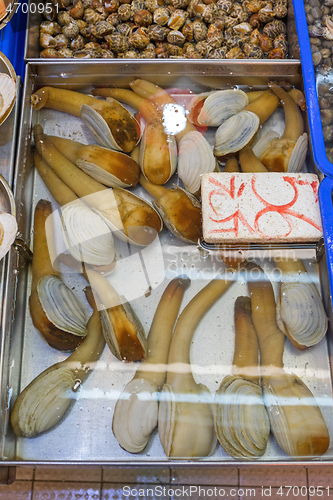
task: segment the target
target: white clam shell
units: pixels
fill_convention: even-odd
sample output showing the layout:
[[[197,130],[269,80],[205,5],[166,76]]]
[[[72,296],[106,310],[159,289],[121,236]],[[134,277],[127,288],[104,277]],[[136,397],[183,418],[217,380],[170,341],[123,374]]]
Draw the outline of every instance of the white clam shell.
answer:
[[[111,264],[115,257],[115,253],[113,237],[112,233],[109,227],[101,217],[81,202],[74,202],[65,206],[62,210],[61,220],[62,224],[62,233],[68,249],[72,256],[77,260],[95,266],[101,266]]]
[[[316,288],[313,283],[290,282],[286,281],[281,284],[280,293],[277,303],[277,320],[279,328],[285,333],[287,328],[291,337],[301,345],[310,346],[317,344],[324,336],[327,330],[328,325],[328,321],[322,301]]]
[[[223,156],[240,150],[248,144],[258,130],[260,123],[259,117],[254,113],[250,111],[242,111],[226,120],[216,131],[214,152],[215,156]]]
[[[117,143],[114,138],[107,123],[101,115],[90,106],[83,104],[81,107],[81,117],[86,124],[92,134],[96,140],[101,146],[119,151],[123,151],[121,147]]]
[[[16,84],[15,80],[8,75],[4,73],[0,73],[0,125],[4,119],[11,108],[15,98],[16,94]]]
[[[18,228],[16,218],[10,214],[6,213],[2,213],[0,216],[0,260],[7,254],[15,240]]]
[[[257,141],[253,148],[252,148],[255,155],[260,159],[262,155],[269,146],[272,140],[274,139],[278,139],[282,136],[273,130],[270,130]]]
[[[130,453],[137,453],[143,450],[147,444],[151,433],[157,424],[158,410],[158,392],[156,387],[149,382],[143,379],[135,379],[128,383],[120,395],[116,404],[113,417],[112,428],[114,434],[120,446]]]
[[[76,163],[79,168],[99,182],[109,187],[113,187],[124,188],[130,187],[130,185],[125,183],[112,174],[108,172],[104,169],[97,165],[87,161],[83,160],[77,160]]]
[[[244,379],[239,376],[227,376],[223,380],[216,394],[214,410],[215,429],[219,440],[223,448],[232,456],[236,458],[247,459],[260,458],[265,452],[270,432],[270,426],[269,419],[262,398],[262,391],[260,386],[254,382]]]
[[[246,93],[239,89],[222,90],[211,93],[205,100],[204,104],[198,116],[197,121],[198,125],[203,126],[219,126],[226,120],[244,109],[249,103],[249,99]]]
[[[288,172],[292,172],[295,173],[299,172],[302,168],[304,164],[307,153],[308,145],[308,137],[306,133],[299,137],[296,143],[289,160],[288,167]]]
[[[58,423],[64,414],[73,399],[73,393],[72,389],[76,378],[74,373],[69,367],[59,367],[38,377],[30,384],[25,392],[19,408],[19,424],[21,432],[27,437],[32,437],[49,429]]]
[[[59,277],[52,275],[46,275],[41,278],[37,285],[37,293],[42,307],[49,321],[61,330],[79,336],[86,336],[87,332],[85,315],[83,307],[72,291]]]
[[[179,145],[178,174],[186,189],[192,194],[197,192],[200,188],[202,174],[215,171],[216,163],[211,147],[205,138],[200,132],[193,131],[188,133],[180,140]]]
[[[213,414],[211,404],[211,396],[207,388],[201,384],[198,384],[195,389],[188,394],[180,393],[175,393],[171,385],[164,384],[161,394],[160,399],[158,419],[158,425],[160,441],[167,456],[177,459],[194,459],[209,456],[214,450],[217,442],[214,430]]]

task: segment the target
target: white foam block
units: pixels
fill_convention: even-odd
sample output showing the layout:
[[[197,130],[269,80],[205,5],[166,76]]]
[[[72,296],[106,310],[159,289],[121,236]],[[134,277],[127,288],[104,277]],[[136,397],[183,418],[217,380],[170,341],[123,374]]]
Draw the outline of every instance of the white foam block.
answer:
[[[319,178],[313,174],[295,173],[210,173],[203,175],[201,187],[202,197],[203,234],[205,242],[216,243],[240,243],[312,242],[318,241],[322,236],[322,230],[318,197]]]

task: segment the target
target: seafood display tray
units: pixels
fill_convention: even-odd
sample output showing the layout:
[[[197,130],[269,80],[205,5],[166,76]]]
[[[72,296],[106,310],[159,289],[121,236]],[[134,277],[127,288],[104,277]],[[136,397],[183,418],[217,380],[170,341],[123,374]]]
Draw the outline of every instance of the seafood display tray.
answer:
[[[296,27],[297,31],[300,48],[300,56],[304,82],[304,89],[306,97],[309,124],[314,160],[319,169],[327,175],[333,176],[333,165],[329,160],[327,156],[325,144],[317,90],[320,83],[324,83],[333,84],[332,76],[332,71],[327,75],[316,74],[313,66],[311,49],[307,23],[303,0],[293,0],[294,6]]]
[[[0,444],[2,465],[66,464],[108,465],[166,465],[172,462],[165,457],[156,429],[152,434],[147,447],[142,453],[135,455],[129,454],[120,447],[113,435],[111,427],[114,406],[120,392],[132,377],[136,366],[118,361],[106,347],[97,367],[77,393],[77,397],[66,419],[50,431],[32,439],[16,438],[9,424],[10,410],[18,394],[32,379],[49,366],[66,358],[67,354],[56,351],[46,344],[32,324],[28,304],[31,281],[31,265],[12,248],[9,258],[9,281],[7,289],[8,307],[14,307],[14,321],[2,325],[3,338],[0,377],[1,410],[0,415]],[[213,88],[226,88],[229,84],[246,86],[246,77],[239,73],[241,66],[229,64],[233,74],[226,79],[220,65],[209,65],[209,75],[201,64],[191,63],[191,72],[170,74],[169,65],[140,65],[135,73],[129,71],[128,65],[85,63],[72,64],[72,72],[62,64],[29,63],[26,71],[15,183],[15,194],[19,230],[26,241],[31,242],[34,207],[40,198],[52,199],[35,170],[31,146],[33,145],[32,128],[35,123],[40,123],[47,134],[59,135],[83,142],[95,142],[80,119],[49,109],[33,111],[30,105],[31,94],[39,87],[47,85],[68,86],[87,90],[95,84],[126,85],[133,77],[150,78],[158,72],[158,81],[165,87],[201,92]],[[206,249],[183,243],[165,229],[149,248],[133,251],[127,244],[117,242],[117,266],[112,275],[112,282],[120,295],[125,295],[133,306],[147,333],[155,310],[166,284],[175,276],[187,274],[192,284],[186,292],[181,308],[210,280],[225,268],[217,254]],[[244,276],[240,275],[238,280],[211,309],[204,318],[196,331],[191,350],[191,362],[195,379],[207,385],[212,393],[217,390],[221,381],[230,371],[234,347],[233,307],[236,296],[248,294]],[[313,348],[299,352],[286,341],[284,361],[286,371],[298,374],[313,393],[323,413],[331,438],[330,448],[324,456],[301,463],[331,463],[333,458],[332,377],[330,355],[333,349],[331,320],[326,337]],[[327,315],[332,320],[333,314],[325,252],[316,245],[293,245],[294,255],[303,258],[315,284],[321,291]],[[212,456],[200,461],[173,460],[172,465],[234,465],[239,463],[218,446]],[[297,463],[282,451],[271,435],[266,453],[258,462],[267,464]],[[63,267],[65,281],[82,298],[85,279]],[[261,86],[271,79],[271,74],[262,66],[247,85]],[[262,264],[273,281],[274,267],[268,256],[258,246],[254,259],[263,258]],[[289,80],[300,84],[297,63]],[[306,170],[315,172],[315,166],[310,156],[306,163]],[[134,192],[150,200],[141,187],[135,187]],[[282,245],[280,251],[285,252],[287,247]],[[273,285],[276,294],[276,281]]]

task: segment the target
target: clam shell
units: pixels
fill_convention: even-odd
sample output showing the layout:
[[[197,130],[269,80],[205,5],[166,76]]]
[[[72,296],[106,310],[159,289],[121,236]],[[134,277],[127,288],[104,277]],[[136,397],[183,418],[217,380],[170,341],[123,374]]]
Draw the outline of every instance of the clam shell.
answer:
[[[114,434],[118,442],[122,448],[131,453],[138,453],[144,449],[147,444],[151,433],[157,425],[158,409],[158,392],[155,386],[143,379],[134,379],[128,383],[120,395],[116,404],[113,417],[112,428]]]
[[[81,117],[86,124],[92,134],[96,140],[101,146],[119,151],[124,151],[124,149],[119,145],[117,141],[114,137],[110,128],[106,120],[95,110],[89,105],[83,104],[81,107]],[[129,114],[129,112],[119,102],[118,104]],[[139,135],[137,142],[138,143],[140,139]],[[125,124],[122,124],[122,127],[125,127]]]
[[[72,389],[75,382],[75,374],[69,367],[59,367],[36,378],[21,394],[16,402],[19,403],[18,414],[17,418],[20,431],[25,437],[32,437],[49,429],[58,423],[64,414],[73,399],[73,393]]]
[[[327,428],[321,412],[313,395],[309,389],[300,378],[293,374],[287,374],[282,372],[262,381],[263,393],[264,402],[268,413],[271,425],[271,429],[277,442],[284,452],[290,456],[302,458],[318,456],[326,452],[329,444],[329,436]]]
[[[152,204],[143,199],[131,192],[121,188],[115,188],[101,191],[84,197],[85,202],[92,207],[97,205],[99,209],[93,208],[93,210],[98,214],[99,214],[112,230],[114,235],[121,240],[137,246],[147,246],[144,244],[140,244],[131,237],[126,235],[123,223],[119,211],[114,192],[116,192],[125,199],[124,203],[127,203],[132,206],[132,210],[135,205],[139,207],[146,207],[153,211],[158,216],[160,224],[159,225],[158,231],[151,227],[142,228],[147,235],[149,242],[153,241],[161,230],[163,226],[162,220],[159,214],[152,205]],[[97,198],[98,204],[96,201]]]
[[[123,151],[123,149],[118,145],[113,136],[107,123],[104,119],[99,113],[89,106],[84,103],[81,107],[81,117],[98,143],[102,146],[106,148],[110,148],[119,151]]]
[[[79,336],[86,336],[87,332],[85,315],[83,307],[72,291],[59,277],[52,275],[46,275],[41,278],[37,285],[37,293],[43,310],[51,323],[61,330]]]
[[[83,160],[77,160],[76,163],[79,168],[99,182],[109,187],[127,188],[131,186],[130,184],[126,184],[115,176],[99,166],[90,162]]]
[[[165,225],[170,231],[173,234],[179,239],[187,243],[193,244],[193,241],[183,236],[183,234],[179,232],[170,218],[166,215],[164,210],[162,206],[157,202],[153,200],[153,205],[161,216]],[[201,205],[195,196],[194,196],[187,191],[178,186],[174,186],[174,189],[183,191],[190,200],[193,206],[201,209]]]
[[[205,100],[212,92],[204,92],[192,98],[187,108],[188,118],[189,121],[194,124],[198,126],[200,126],[198,122],[197,123],[197,119],[202,107]]]
[[[0,260],[7,254],[15,240],[18,229],[17,223],[15,217],[10,214],[6,213],[2,213],[0,216]]]
[[[216,131],[214,152],[215,156],[223,156],[238,151],[247,145],[255,134],[259,128],[260,122],[259,118],[255,113],[248,111],[242,111],[226,120]]]
[[[304,164],[307,153],[308,145],[308,137],[306,133],[299,137],[291,154],[288,165],[288,172],[292,172],[295,173],[299,172],[302,168]]]
[[[286,327],[292,338],[302,345],[308,346],[312,346],[318,343],[324,336],[328,327],[328,319],[326,315],[322,301],[316,288],[313,283],[290,282],[282,282],[277,303],[277,322],[280,329],[286,334]]]
[[[223,448],[233,457],[243,459],[260,458],[265,452],[270,431],[270,426],[269,419],[262,398],[262,391],[260,386],[255,383],[238,376],[227,376],[223,380],[216,394],[215,401],[214,412],[215,428],[217,436]]]
[[[116,330],[118,325],[114,315],[115,314],[125,315],[131,325],[131,335],[134,329],[136,335],[135,342],[140,345],[145,354],[147,351],[147,340],[145,336],[145,333],[140,321],[130,303],[123,297],[120,298],[123,299],[123,303],[118,306],[118,311],[116,308],[100,309],[103,334],[106,342],[113,355],[120,360],[131,361],[123,358],[122,356],[118,338],[119,334],[128,342],[128,334],[122,330],[120,332]]]
[[[260,159],[260,158],[269,145],[273,139],[278,139],[282,136],[273,130],[271,130],[261,137],[252,148],[255,155]]]
[[[197,384],[197,391],[192,391],[188,394],[182,394],[174,393],[172,386],[168,384],[164,384],[160,398],[158,420],[159,437],[164,450],[168,457],[176,459],[195,459],[209,456],[214,450],[216,446],[216,439],[214,428],[212,409],[208,401],[210,401],[210,394],[207,388],[201,384]]]
[[[72,256],[77,260],[95,266],[104,266],[112,263],[115,257],[115,253],[113,237],[110,228],[102,218],[80,201],[68,204],[62,209],[61,222],[62,233],[67,247]]]
[[[4,73],[0,73],[0,98],[1,96],[0,103],[0,124],[3,122],[11,108],[16,96],[16,84],[15,80],[8,75]]]
[[[212,172],[216,169],[216,162],[211,147],[203,135],[199,132],[195,131],[191,131],[182,138],[179,143],[178,174],[186,189],[192,194],[197,192],[200,188],[202,174]]]
[[[249,99],[246,93],[238,89],[221,90],[211,93],[205,100],[202,108],[198,116],[197,121],[198,125],[203,126],[219,126],[226,120],[244,109],[249,103]]]

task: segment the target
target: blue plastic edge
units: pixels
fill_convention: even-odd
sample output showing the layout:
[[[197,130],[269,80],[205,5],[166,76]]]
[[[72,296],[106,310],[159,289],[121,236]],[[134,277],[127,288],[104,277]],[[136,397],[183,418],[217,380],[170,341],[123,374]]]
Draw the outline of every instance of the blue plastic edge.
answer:
[[[303,0],[293,0],[296,27],[300,49],[301,62],[302,66],[304,85],[309,121],[314,160],[318,168],[327,175],[333,176],[333,165],[327,158],[322,127],[319,104],[316,86],[316,80],[314,68],[312,61],[312,56],[305,11]]]
[[[21,77],[22,81],[24,80],[25,68],[24,55],[25,39],[27,23],[27,13],[24,13],[22,9],[22,5],[28,3],[24,1],[19,5],[17,10],[10,21],[0,32],[0,51],[9,59],[13,66],[17,75]]]
[[[333,297],[333,209],[332,205],[333,179],[329,177],[325,177],[320,184],[319,189],[319,199],[321,214],[323,230],[323,234],[326,252],[327,266],[329,278],[330,289],[331,297]]]

